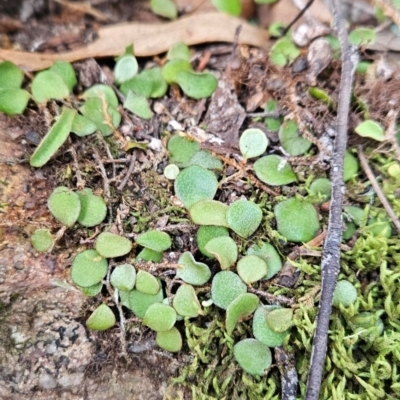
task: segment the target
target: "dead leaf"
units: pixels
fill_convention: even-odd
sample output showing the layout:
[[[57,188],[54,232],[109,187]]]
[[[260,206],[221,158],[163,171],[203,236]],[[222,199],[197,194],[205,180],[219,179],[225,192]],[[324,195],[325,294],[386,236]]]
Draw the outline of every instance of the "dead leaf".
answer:
[[[282,0],[272,5],[262,5],[258,7],[257,12],[258,18],[261,26],[266,27],[278,21],[286,25],[293,21],[300,11],[294,4],[293,0]],[[322,0],[316,0],[307,11],[307,14],[321,23],[330,24],[331,19],[331,15],[329,11],[325,6]],[[304,16],[303,16],[295,26],[305,21]]]
[[[218,87],[212,96],[211,99],[204,122],[207,127],[207,132],[217,135],[219,138],[224,140],[224,145],[230,147],[234,148],[238,146],[239,136],[239,131],[246,116],[245,112],[238,100],[231,81],[228,78],[224,77],[218,81]]]
[[[268,40],[268,32],[253,26],[243,20],[220,13],[214,12],[212,13],[196,14],[181,18],[172,22],[160,24],[146,24],[136,23],[112,25],[99,29],[98,34],[98,40],[85,47],[76,49],[70,52],[54,54],[34,53],[0,49],[0,60],[6,60],[11,61],[26,71],[38,70],[46,68],[53,64],[56,60],[63,60],[71,62],[92,57],[99,57],[116,56],[122,54],[127,46],[134,44],[136,56],[152,56],[167,51],[175,42],[182,41],[189,45],[212,42],[233,42],[236,28],[242,24],[242,28],[239,40],[239,44],[246,44],[258,47],[266,47]]]

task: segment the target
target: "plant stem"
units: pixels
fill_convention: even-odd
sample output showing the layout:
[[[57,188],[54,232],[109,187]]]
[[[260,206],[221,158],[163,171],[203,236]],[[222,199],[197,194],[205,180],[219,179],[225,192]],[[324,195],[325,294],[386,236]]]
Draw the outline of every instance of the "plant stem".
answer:
[[[350,109],[350,99],[355,68],[358,62],[358,54],[356,49],[349,44],[345,21],[340,12],[340,0],[332,0],[334,24],[341,45],[342,57],[342,69],[336,125],[335,151],[332,157],[331,166],[332,197],[326,239],[324,245],[321,264],[322,276],[322,284],[321,298],[317,318],[317,325],[314,335],[306,394],[305,400],[318,400],[319,396],[327,349],[329,323],[332,307],[332,300],[340,268],[340,247],[342,236],[342,210],[345,187],[343,181],[343,173],[344,155],[347,144],[348,117]]]

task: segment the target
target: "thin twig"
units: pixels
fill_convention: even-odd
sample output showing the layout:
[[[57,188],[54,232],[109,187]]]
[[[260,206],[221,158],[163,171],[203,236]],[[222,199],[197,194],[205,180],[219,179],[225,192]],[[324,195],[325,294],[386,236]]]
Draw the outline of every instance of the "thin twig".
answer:
[[[266,111],[260,112],[248,113],[247,112],[246,117],[267,117],[278,118],[285,115],[285,113],[280,110],[275,110],[273,111]]]
[[[120,191],[122,191],[126,185],[129,179],[133,173],[134,171],[136,158],[135,154],[132,154],[130,157],[130,164],[127,172],[123,180],[119,186],[116,188]]]
[[[103,186],[105,194],[108,200],[111,196],[109,181],[104,165],[100,156],[97,150],[93,145],[92,147],[93,155],[97,163],[103,179]]]
[[[110,149],[108,144],[101,133],[99,132],[98,131],[97,137],[102,143],[106,151],[107,155],[110,160],[113,160],[113,157]],[[112,163],[112,172],[113,170],[112,178],[115,179],[116,177],[116,167],[114,163]]]
[[[292,305],[295,301],[294,299],[290,298],[280,295],[277,296],[262,290],[258,290],[250,287],[248,291],[262,297],[270,304],[288,305]]]
[[[321,264],[322,277],[321,288],[322,286],[321,297],[317,318],[317,323],[314,335],[305,400],[318,400],[320,391],[326,355],[330,317],[332,309],[332,300],[340,268],[340,248],[342,236],[342,223],[341,219],[345,187],[343,181],[343,171],[344,155],[347,145],[348,117],[350,109],[350,100],[355,69],[359,58],[356,48],[349,44],[346,23],[340,12],[340,0],[332,0],[334,24],[340,42],[342,53],[342,68],[336,124],[335,150],[332,158],[331,167],[332,197],[326,238],[324,245]]]
[[[79,166],[77,154],[75,149],[72,145],[68,150],[71,154],[73,159],[73,163],[75,167],[75,173],[77,181],[77,187],[79,191],[85,187],[85,181],[82,177],[82,175]]]
[[[367,160],[362,150],[362,146],[358,146],[358,154],[361,165],[366,175],[377,195],[379,199],[396,228],[400,233],[400,222],[391,206],[379,185],[376,179],[372,170],[369,165]]]
[[[303,8],[297,15],[294,20],[292,20],[290,24],[282,31],[281,36],[285,36],[289,31],[294,24],[304,15],[307,10],[312,4],[315,1],[313,0],[309,0],[308,2]]]

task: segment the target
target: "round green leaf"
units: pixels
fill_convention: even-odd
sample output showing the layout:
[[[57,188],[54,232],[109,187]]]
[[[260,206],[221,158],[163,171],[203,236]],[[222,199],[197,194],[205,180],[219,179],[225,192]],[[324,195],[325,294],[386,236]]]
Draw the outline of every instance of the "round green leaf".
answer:
[[[395,163],[389,165],[387,170],[388,174],[392,177],[396,177],[400,175],[400,164],[399,164],[395,162]]]
[[[364,215],[364,210],[359,207],[353,206],[344,206],[343,209],[348,220],[350,216],[351,221],[353,221],[357,226],[361,226],[362,225],[365,218]]]
[[[135,56],[131,55],[124,55],[117,60],[114,70],[115,81],[117,85],[119,85],[128,80],[134,77],[138,71],[138,64]]]
[[[293,310],[286,308],[278,308],[268,312],[266,319],[268,326],[275,332],[279,333],[283,333],[287,331],[293,324]]]
[[[212,4],[221,12],[231,15],[235,16],[239,16],[241,14],[242,6],[240,0],[212,0]]]
[[[214,277],[212,281],[211,294],[213,302],[219,307],[226,310],[233,300],[237,298],[240,294],[246,293],[247,287],[237,274],[231,271],[222,271],[217,273]]]
[[[168,51],[166,56],[167,60],[177,59],[181,59],[185,60],[190,61],[190,50],[188,46],[183,42],[178,42],[173,45],[172,45]]]
[[[346,229],[342,232],[342,236],[343,240],[348,240],[352,237],[356,230],[357,229],[355,224],[352,222],[347,222],[345,223]]]
[[[121,120],[121,115],[116,108],[106,101],[103,96],[102,98],[98,97],[91,97],[87,99],[85,103],[81,106],[79,110],[84,116],[95,124],[97,129],[105,136],[110,136],[119,125]]]
[[[47,229],[41,228],[43,229],[38,229],[32,234],[31,239],[31,243],[34,249],[39,252],[45,252],[49,250],[53,246],[54,242],[54,237],[51,233],[49,229]]]
[[[202,200],[213,199],[216,193],[218,187],[218,183],[214,173],[201,167],[196,165],[193,165],[181,171],[175,181],[175,191],[176,195],[186,208],[190,208],[197,202]]]
[[[236,233],[241,237],[246,238],[253,234],[256,231],[260,224],[262,219],[262,212],[260,207],[256,204],[250,201],[246,200],[237,200],[229,206],[226,217],[229,227]]]
[[[267,316],[270,311],[280,308],[279,306],[266,306],[260,305],[255,312],[253,318],[253,323],[252,328],[254,337],[266,345],[270,347],[274,347],[281,346],[284,340],[288,334],[287,332],[278,333],[271,329],[267,322]]]
[[[346,280],[338,281],[333,295],[333,305],[338,307],[342,304],[345,308],[356,302],[356,300],[358,295],[357,290],[354,285],[350,282]]]
[[[315,209],[310,203],[296,198],[291,198],[278,204],[275,208],[275,215],[277,223],[278,232],[289,241],[298,242],[307,242],[314,238],[317,232],[320,228],[317,211]]]
[[[209,151],[205,150],[201,150],[197,152],[196,152],[190,160],[188,165],[198,165],[202,167],[207,169],[218,170],[222,170],[222,162],[216,157],[212,155]]]
[[[144,96],[136,94],[131,91],[129,91],[127,96],[124,102],[123,107],[143,119],[151,119],[154,115],[151,109],[147,100]]]
[[[169,331],[161,331],[157,332],[156,337],[156,342],[159,347],[167,351],[172,352],[179,352],[182,347],[182,337],[179,331],[176,327],[172,327]]]
[[[235,359],[244,371],[252,375],[263,375],[264,371],[269,368],[272,362],[272,358],[270,349],[266,345],[255,339],[248,338],[236,343],[233,350]]]
[[[65,61],[56,61],[48,70],[54,72],[60,76],[68,88],[71,93],[74,87],[77,83],[77,81],[74,69],[70,63]]]
[[[247,159],[260,156],[262,154],[266,151],[269,142],[265,134],[261,129],[255,128],[251,128],[245,130],[242,134],[239,141],[239,147],[242,154],[245,159]]]
[[[161,252],[157,252],[153,250],[147,248],[143,248],[140,253],[137,255],[136,260],[143,260],[147,262],[151,261],[155,263],[159,263],[161,260],[163,256],[163,253]]]
[[[203,285],[209,280],[211,276],[211,272],[209,268],[206,264],[196,261],[193,256],[190,252],[184,252],[180,257],[177,264],[181,267],[177,269],[176,276],[181,279],[187,283],[194,285]]]
[[[278,40],[272,47],[269,53],[270,58],[273,64],[282,67],[286,65],[290,65],[300,54],[299,49],[295,45],[290,38],[285,37]]]
[[[81,137],[83,137],[92,134],[96,131],[97,127],[95,123],[82,115],[81,115],[77,113],[74,118],[71,128],[71,132],[72,132]]]
[[[252,314],[257,308],[259,303],[259,299],[257,295],[250,293],[243,293],[234,299],[229,305],[226,311],[226,315],[225,324],[228,335],[231,335],[236,326],[237,323],[244,318]]]
[[[108,265],[107,260],[100,255],[95,251],[95,250],[89,249],[91,250],[86,250],[76,255],[73,261],[71,269],[71,278],[75,284],[81,287],[90,287],[97,284],[105,277],[107,273]]]
[[[224,270],[234,265],[237,259],[238,255],[238,251],[237,246],[235,242],[232,238],[228,237],[218,237],[210,240],[205,246],[205,250],[210,253],[214,255],[217,260],[219,261],[221,269]]]
[[[136,271],[134,267],[130,264],[123,264],[115,267],[110,277],[110,281],[111,285],[121,291],[128,291],[132,290],[135,284],[136,278]]]
[[[217,226],[200,226],[196,237],[197,245],[201,253],[207,257],[213,259],[216,257],[205,250],[205,246],[211,239],[222,236],[229,236],[229,231],[225,227]]]
[[[155,331],[167,331],[171,329],[174,325],[176,321],[176,311],[170,306],[160,303],[154,303],[148,308],[144,316],[142,323],[146,326]]]
[[[81,290],[85,296],[92,297],[98,295],[101,291],[104,283],[100,282],[90,287],[80,287]]]
[[[193,286],[186,284],[182,284],[178,289],[174,297],[173,302],[173,306],[177,313],[183,317],[194,318],[198,316],[202,312],[201,307],[194,289]]]
[[[19,89],[23,81],[24,75],[23,71],[13,63],[9,61],[5,61],[0,63],[0,90],[7,89]]]
[[[34,99],[37,103],[44,103],[51,99],[55,99],[59,100],[69,97],[70,91],[63,79],[60,75],[50,70],[46,70],[38,73],[34,78],[32,82],[31,89],[32,95]]]
[[[3,112],[8,115],[15,115],[23,113],[27,105],[30,98],[30,94],[25,90],[17,88],[10,88],[2,89],[0,86],[0,112]]]
[[[136,243],[142,246],[150,249],[156,252],[161,253],[170,248],[172,244],[171,239],[168,233],[155,230],[150,230],[140,235],[136,239]]]
[[[80,213],[78,218],[78,222],[82,225],[86,227],[92,227],[97,225],[101,223],[104,219],[107,213],[107,207],[105,202],[103,198],[99,196],[93,194],[91,189],[86,188],[81,191],[78,191],[77,193],[80,199],[81,207]]]
[[[67,187],[62,186],[58,187],[53,191],[48,200],[48,207],[53,216],[63,224],[70,228],[76,222],[79,216],[81,208],[81,205],[78,194],[67,188]]]
[[[192,67],[189,61],[182,59],[175,59],[168,61],[164,66],[162,70],[162,75],[166,83],[170,84],[173,83],[177,83],[177,78],[178,74],[182,71],[191,71]]]
[[[43,138],[30,159],[30,165],[34,167],[40,167],[46,164],[67,139],[69,135],[76,112],[76,111],[68,108],[64,108],[60,116],[49,131]]]
[[[358,46],[365,46],[371,44],[373,44],[376,40],[376,32],[372,29],[362,27],[356,28],[349,34],[349,43]]]
[[[312,144],[310,141],[302,137],[299,132],[298,125],[295,121],[287,120],[281,126],[279,132],[279,139],[282,146],[285,151],[292,156],[298,156],[302,155],[309,150]]]
[[[259,257],[255,255],[247,255],[239,260],[237,264],[237,271],[242,280],[247,284],[250,284],[260,280],[267,274],[267,265],[265,261]]]
[[[210,73],[198,73],[191,71],[184,70],[177,73],[176,77],[176,81],[181,88],[184,93],[189,97],[196,99],[200,99],[210,97],[218,87],[218,82],[214,75]]]
[[[327,201],[331,198],[331,191],[332,187],[331,182],[329,179],[323,178],[318,178],[310,185],[309,194],[315,198],[316,202],[321,203]]]
[[[151,295],[143,293],[139,291],[135,290],[130,291],[128,298],[129,308],[135,313],[138,318],[143,318],[148,308],[153,304],[157,303],[161,303],[163,299],[163,291],[161,288],[156,295]]]
[[[247,251],[247,255],[255,255],[263,259],[267,264],[267,273],[264,279],[269,279],[276,275],[280,271],[282,267],[282,262],[278,253],[274,247],[270,243],[261,242],[250,247]]]
[[[83,98],[87,100],[93,98],[103,99],[107,104],[113,106],[111,107],[117,108],[118,106],[118,99],[114,91],[110,86],[103,84],[96,84],[85,91],[83,95]]]
[[[175,180],[178,175],[180,171],[178,166],[175,164],[169,164],[165,167],[164,171],[164,175],[167,179],[171,180]]]
[[[102,304],[93,312],[87,321],[86,324],[89,329],[101,331],[106,330],[110,328],[115,325],[116,321],[115,315],[112,311],[106,304]]]
[[[385,134],[384,130],[381,125],[377,122],[373,120],[366,120],[358,125],[355,129],[355,132],[359,135],[363,137],[366,137],[371,138],[377,141],[381,142],[385,140]]]
[[[99,254],[106,258],[113,258],[123,256],[129,253],[132,248],[132,244],[129,239],[126,238],[119,235],[108,232],[103,232],[97,237],[95,247]]]
[[[169,154],[169,161],[176,164],[180,167],[185,167],[189,165],[189,162],[196,152],[197,153],[200,149],[199,143],[193,140],[189,140],[188,138],[177,135],[175,135],[170,138],[168,142],[167,147]]]
[[[126,96],[131,92],[135,93],[134,94],[142,96],[146,98],[149,98],[152,91],[153,86],[153,82],[148,79],[144,79],[140,74],[135,76],[131,79],[123,83],[120,88],[121,92]]]
[[[254,164],[254,170],[258,178],[263,182],[269,185],[273,186],[277,186],[286,185],[296,181],[296,176],[293,171],[291,167],[285,159],[276,155],[269,155],[261,158],[257,160]]]
[[[173,19],[177,18],[178,14],[178,12],[177,8],[175,4],[172,0],[150,0],[150,5],[152,12],[156,14],[169,19]]]
[[[135,76],[131,79],[123,83],[120,88],[121,92],[126,96],[130,90],[136,94],[141,95],[147,98],[158,98],[164,96],[168,88],[168,86],[163,77],[162,74],[161,68],[155,67],[143,71],[139,74]]]
[[[195,224],[202,225],[208,225],[221,226],[228,227],[227,216],[228,206],[225,204],[218,201],[212,200],[206,200],[195,203],[190,209],[190,216],[192,220]]]
[[[146,294],[155,295],[159,292],[160,288],[160,284],[156,277],[151,274],[147,271],[139,270],[137,274],[136,281],[136,289],[141,292]]]

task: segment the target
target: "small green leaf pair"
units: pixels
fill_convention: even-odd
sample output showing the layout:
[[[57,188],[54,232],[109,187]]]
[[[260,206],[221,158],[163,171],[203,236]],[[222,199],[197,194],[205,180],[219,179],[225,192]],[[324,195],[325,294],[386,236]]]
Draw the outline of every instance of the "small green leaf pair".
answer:
[[[169,154],[169,161],[181,168],[187,167],[191,165],[197,165],[203,168],[213,170],[222,170],[222,164],[219,159],[206,150],[201,150],[200,146],[198,142],[179,135],[174,135],[169,139],[167,147]]]
[[[82,225],[86,227],[92,227],[101,223],[104,219],[107,212],[107,208],[104,199],[99,196],[93,194],[92,190],[87,188],[81,191],[75,192],[63,186],[56,188],[49,197],[48,202],[48,207],[53,216],[63,224],[70,228],[77,221]]]
[[[190,209],[190,216],[194,223],[201,225],[211,225],[227,227],[231,229],[241,237],[246,238],[253,234],[261,223],[262,217],[262,211],[258,205],[248,200],[237,200],[229,206],[217,201],[211,200],[203,200],[195,203]]]
[[[151,261],[158,263],[162,259],[164,251],[171,247],[172,244],[170,236],[166,233],[155,230],[151,230],[140,235],[136,239],[136,243],[145,248],[137,255],[137,260]]]
[[[85,99],[85,103],[79,108],[80,114],[77,115],[72,126],[71,131],[79,136],[85,136],[94,133],[97,129],[101,132],[103,136],[108,136],[112,134],[119,125],[121,121],[121,115],[118,111],[118,99],[113,89],[109,86],[101,84],[97,84],[85,91],[82,97]]]
[[[72,91],[77,82],[74,69],[70,63],[63,61],[57,61],[47,70],[39,72],[33,79],[31,89],[34,100],[38,103],[45,103],[50,99],[60,100],[68,97]]]
[[[138,74],[138,64],[133,52],[133,47],[131,46],[126,49],[125,53],[118,58],[114,69],[115,81],[120,87],[121,92],[126,96],[123,107],[143,119],[152,119],[153,113],[147,99],[161,97],[167,92],[167,85],[162,76],[161,69],[157,67],[145,70]]]
[[[183,92],[188,96],[195,99],[209,98],[216,89],[218,85],[217,79],[210,73],[196,73],[193,69],[189,61],[190,52],[184,48],[185,44],[180,44],[174,50],[168,53],[169,60],[163,68],[162,73],[164,80],[169,84],[175,84],[179,85]]]

